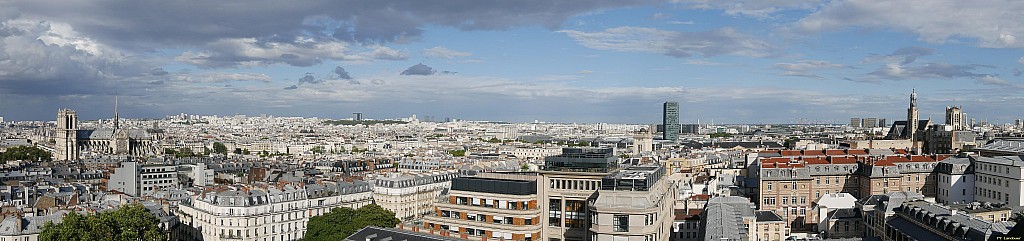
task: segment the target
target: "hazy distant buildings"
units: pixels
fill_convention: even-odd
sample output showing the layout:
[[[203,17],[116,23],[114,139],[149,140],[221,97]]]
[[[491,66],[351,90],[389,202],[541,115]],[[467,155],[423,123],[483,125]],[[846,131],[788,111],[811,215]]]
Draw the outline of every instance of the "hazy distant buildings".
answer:
[[[886,119],[882,118],[864,118],[852,117],[850,123],[850,127],[857,128],[865,128],[886,127]]]
[[[678,102],[664,102],[663,107],[663,121],[662,123],[664,127],[663,135],[663,139],[668,140],[672,140],[674,141],[679,139],[680,128],[679,121],[679,106]]]
[[[698,124],[682,124],[681,127],[681,133],[690,134],[699,134],[700,128]]]

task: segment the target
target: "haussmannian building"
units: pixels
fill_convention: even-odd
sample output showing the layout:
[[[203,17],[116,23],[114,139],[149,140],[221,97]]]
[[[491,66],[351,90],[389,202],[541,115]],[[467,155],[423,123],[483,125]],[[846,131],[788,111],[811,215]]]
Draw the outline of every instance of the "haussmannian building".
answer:
[[[177,214],[181,223],[191,228],[184,233],[192,240],[215,241],[227,240],[254,241],[276,241],[299,240],[305,234],[307,222],[312,217],[328,213],[331,209],[344,207],[356,209],[372,203],[373,192],[369,183],[363,182],[348,183],[344,182],[323,182],[314,184],[294,184],[284,183],[275,185],[239,186],[227,186],[217,190],[211,189],[185,200],[179,205]]]
[[[410,175],[387,177],[378,178],[374,180],[373,194],[373,198],[376,204],[387,210],[394,212],[397,218],[403,221],[408,221],[422,218],[426,215],[434,212],[433,206],[442,192],[450,187],[452,179],[460,175],[459,171],[434,171],[436,172],[422,173]]]

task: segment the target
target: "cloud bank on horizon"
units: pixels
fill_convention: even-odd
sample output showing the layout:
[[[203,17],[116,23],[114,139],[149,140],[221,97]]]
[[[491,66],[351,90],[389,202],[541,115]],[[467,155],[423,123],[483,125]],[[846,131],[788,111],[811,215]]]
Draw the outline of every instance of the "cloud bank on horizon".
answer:
[[[661,101],[681,101],[683,123],[714,119],[720,123],[795,123],[800,118],[840,124],[852,117],[901,118],[910,88],[918,89],[923,116],[941,118],[944,105],[961,105],[972,116],[998,123],[1024,117],[1017,105],[1024,100],[1024,50],[1024,2],[1001,0],[963,1],[776,0],[751,2],[734,0],[514,1],[485,0],[466,3],[412,1],[305,1],[301,4],[264,0],[242,2],[165,1],[161,2],[103,1],[13,0],[0,7],[0,115],[9,120],[52,120],[57,108],[75,108],[86,119],[110,117],[113,96],[121,96],[122,115],[132,118],[157,118],[177,113],[218,114],[267,114],[339,118],[358,111],[379,119],[412,115],[514,121],[658,123]]]

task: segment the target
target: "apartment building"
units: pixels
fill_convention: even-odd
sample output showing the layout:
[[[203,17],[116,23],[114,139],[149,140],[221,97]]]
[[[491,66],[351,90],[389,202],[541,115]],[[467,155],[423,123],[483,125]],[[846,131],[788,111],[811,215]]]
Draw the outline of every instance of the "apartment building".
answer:
[[[754,229],[755,231],[755,237],[757,241],[762,241],[785,240],[789,235],[789,229],[785,220],[775,212],[771,211],[755,211],[755,220],[756,224]]]
[[[419,219],[426,215],[434,212],[433,205],[444,190],[450,188],[451,180],[460,175],[459,171],[453,170],[447,171],[438,171],[426,173],[422,173],[391,176],[378,178],[373,181],[374,185],[373,190],[373,198],[376,204],[387,210],[394,212],[397,218],[403,221]]]
[[[143,164],[136,162],[129,161],[123,162],[113,171],[107,184],[107,191],[117,191],[132,196],[137,197],[149,195],[159,190],[174,189],[179,188],[179,180],[177,174],[177,166],[172,164]]]
[[[1011,206],[1022,206],[1022,188],[1024,188],[1024,163],[1020,156],[997,156],[995,157],[982,157],[976,158],[974,170],[976,178],[975,187],[975,199],[979,202],[999,203]]]
[[[759,183],[758,198],[758,209],[774,211],[786,219],[793,230],[813,231],[818,224],[819,214],[810,210],[815,202],[825,195],[836,193],[849,193],[857,197],[862,197],[899,191],[917,192],[931,197],[935,196],[937,174],[935,170],[938,161],[949,157],[949,155],[908,155],[905,151],[879,150],[797,150],[763,151],[758,154],[757,178]]]
[[[232,186],[228,189],[216,190],[209,190],[185,200],[178,206],[179,212],[175,212],[181,223],[192,228],[184,233],[191,240],[217,241],[221,240],[276,241],[297,240],[302,238],[306,230],[306,224],[311,217],[327,213],[334,208],[346,207],[355,209],[372,203],[373,192],[369,183],[324,182],[324,183],[304,185],[300,184],[281,184],[269,186]]]
[[[901,203],[895,210],[895,215],[886,222],[886,234],[881,238],[886,241],[893,240],[1004,240],[997,238],[1005,236],[1016,223],[1010,222],[989,222],[941,205],[921,200],[914,200]]]
[[[632,166],[621,169],[601,179],[601,189],[597,191],[597,198],[589,205],[590,229],[590,241],[641,240],[645,241],[668,240],[672,235],[673,211],[673,206],[677,193],[671,189],[672,184],[665,175],[666,171],[663,166]]]
[[[482,240],[540,240],[541,224],[541,213],[538,205],[537,188],[537,177],[535,173],[520,174],[516,173],[501,174],[491,173],[482,173],[476,176],[454,178],[447,198],[435,204],[434,214],[424,218],[423,227],[432,234],[465,239]]]
[[[969,157],[963,156],[955,156],[943,160],[938,163],[937,172],[938,170],[937,193],[936,201],[945,205],[970,203],[975,201],[975,181],[976,181],[973,162]]]

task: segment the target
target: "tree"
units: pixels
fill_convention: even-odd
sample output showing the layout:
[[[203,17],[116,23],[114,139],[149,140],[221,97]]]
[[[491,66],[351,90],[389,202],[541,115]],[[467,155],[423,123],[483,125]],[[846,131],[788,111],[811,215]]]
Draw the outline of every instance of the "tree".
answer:
[[[394,213],[382,208],[375,204],[370,204],[357,209],[353,209],[345,207],[332,209],[331,211],[323,215],[312,217],[308,222],[304,240],[314,241],[325,240],[343,240],[357,231],[367,226],[374,226],[392,228],[396,226],[400,221],[396,218]]]
[[[167,240],[167,236],[163,233],[163,229],[159,227],[159,220],[144,207],[139,204],[129,204],[115,210],[83,215],[73,212],[64,217],[59,225],[49,222],[45,224],[39,236],[39,240],[58,240],[62,241],[89,240],[108,240],[127,241],[131,240],[158,241]]]
[[[15,146],[7,149],[5,153],[0,153],[0,161],[4,162],[9,161],[17,160],[34,161],[39,160],[48,161],[52,160],[51,154],[43,149],[33,146]]]
[[[460,157],[465,156],[466,152],[466,150],[449,150],[448,153],[455,157]]]
[[[227,151],[227,147],[222,143],[218,142],[214,142],[213,145],[214,153],[216,153],[226,155],[228,150]]]
[[[245,155],[249,155],[252,153],[247,149],[243,149],[241,154]]]
[[[322,146],[315,146],[309,150],[312,151],[310,152],[317,154],[321,154],[325,153],[325,148]]]
[[[243,153],[242,149],[240,148],[235,148],[233,151],[234,154],[239,154],[239,155]]]

